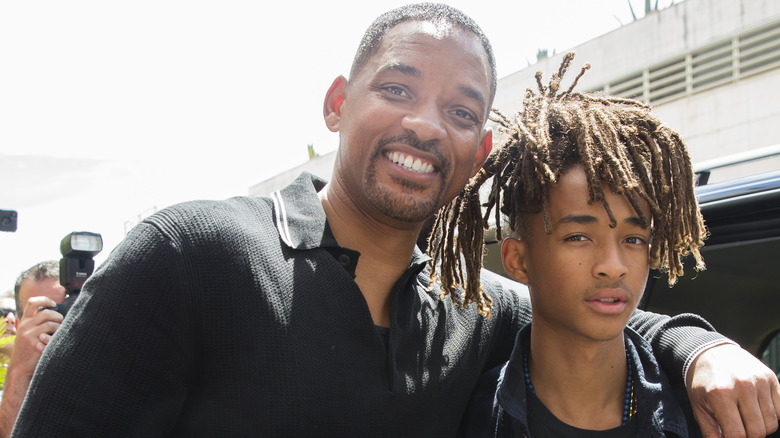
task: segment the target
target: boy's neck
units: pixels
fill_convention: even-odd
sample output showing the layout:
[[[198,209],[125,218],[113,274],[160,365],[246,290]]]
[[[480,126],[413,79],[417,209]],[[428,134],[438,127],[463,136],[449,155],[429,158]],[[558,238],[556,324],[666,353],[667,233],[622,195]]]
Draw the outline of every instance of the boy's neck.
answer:
[[[528,370],[536,395],[549,411],[565,424],[582,429],[595,430],[605,430],[620,426],[623,422],[624,405],[627,382],[627,358],[623,336],[607,341],[598,341],[566,338],[545,332],[532,326],[528,360]]]

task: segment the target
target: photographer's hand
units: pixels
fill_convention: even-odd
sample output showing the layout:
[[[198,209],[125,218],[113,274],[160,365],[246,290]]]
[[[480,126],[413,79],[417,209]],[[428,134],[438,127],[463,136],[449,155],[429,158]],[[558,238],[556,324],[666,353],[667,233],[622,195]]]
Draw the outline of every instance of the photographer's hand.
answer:
[[[19,322],[14,350],[20,353],[12,355],[11,364],[17,364],[32,373],[45,347],[54,333],[59,327],[64,317],[59,313],[46,307],[56,307],[56,302],[50,298],[41,296],[30,298],[25,306],[23,316]]]
[[[36,367],[41,355],[53,334],[60,326],[64,316],[55,311],[43,307],[54,307],[57,303],[48,297],[30,297],[24,309],[23,316],[18,323],[14,348],[9,364],[3,391],[2,403],[0,403],[0,438],[9,437],[12,429]]]

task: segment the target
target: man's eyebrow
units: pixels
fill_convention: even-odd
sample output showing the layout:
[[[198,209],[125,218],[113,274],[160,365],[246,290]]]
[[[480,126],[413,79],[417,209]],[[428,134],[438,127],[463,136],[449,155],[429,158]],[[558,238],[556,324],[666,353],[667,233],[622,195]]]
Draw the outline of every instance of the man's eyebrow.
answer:
[[[422,77],[422,73],[416,68],[412,66],[400,63],[388,63],[380,68],[380,71],[396,71],[400,73],[418,78]],[[457,88],[462,94],[470,98],[477,100],[483,107],[486,106],[486,99],[482,92],[474,88],[462,85]]]
[[[422,76],[422,74],[417,68],[405,64],[397,63],[388,63],[381,67],[379,71],[395,71],[418,78]]]
[[[486,105],[486,100],[484,95],[478,90],[471,87],[465,86],[459,86],[458,88],[460,92],[467,96],[480,102],[483,107]]]

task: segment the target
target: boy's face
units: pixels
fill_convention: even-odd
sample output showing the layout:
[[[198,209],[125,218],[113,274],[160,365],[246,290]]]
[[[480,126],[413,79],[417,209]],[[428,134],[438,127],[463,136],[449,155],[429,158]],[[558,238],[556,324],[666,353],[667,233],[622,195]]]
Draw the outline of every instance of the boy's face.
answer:
[[[580,165],[562,175],[557,183],[550,187],[548,211],[552,230],[551,235],[545,232],[543,212],[528,217],[526,234],[522,240],[506,239],[502,247],[502,256],[506,272],[515,279],[527,284],[531,294],[534,326],[557,332],[563,336],[596,341],[606,341],[621,335],[627,321],[640,300],[648,275],[650,229],[640,226],[639,217],[625,197],[616,194],[607,186],[603,187],[605,197],[617,221],[616,227],[612,229],[604,205],[600,202],[588,203],[588,188],[585,173]],[[642,209],[647,218],[651,216],[649,208],[642,200]]]

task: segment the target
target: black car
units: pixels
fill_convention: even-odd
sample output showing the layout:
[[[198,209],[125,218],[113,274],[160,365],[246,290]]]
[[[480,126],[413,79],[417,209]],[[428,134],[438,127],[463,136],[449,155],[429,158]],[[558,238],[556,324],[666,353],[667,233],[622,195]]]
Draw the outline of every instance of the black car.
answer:
[[[687,265],[686,273],[673,288],[651,276],[640,307],[656,312],[670,314],[690,312],[702,315],[721,332],[761,359],[780,376],[780,170],[776,169],[709,184],[708,180],[718,171],[728,172],[733,166],[749,163],[754,167],[760,166],[758,159],[780,156],[780,146],[763,149],[739,156],[726,157],[713,165],[704,164],[696,167],[698,180],[697,196],[710,235],[701,251],[708,269],[697,274]]]

